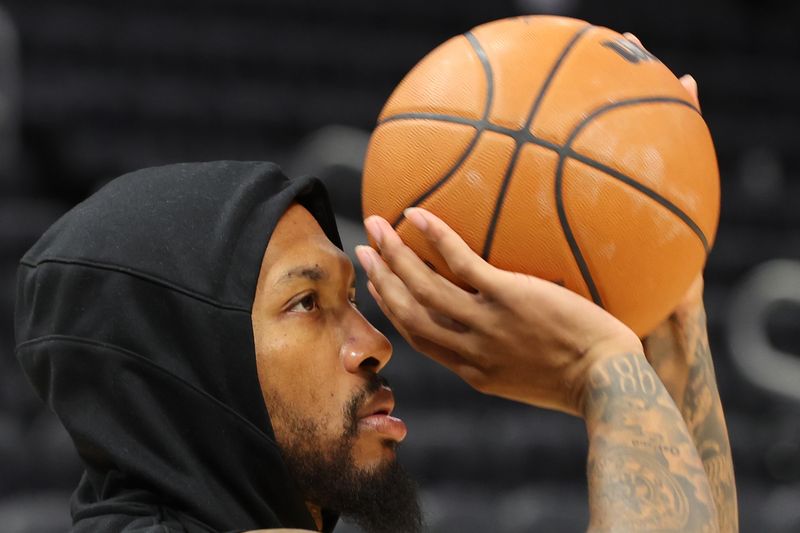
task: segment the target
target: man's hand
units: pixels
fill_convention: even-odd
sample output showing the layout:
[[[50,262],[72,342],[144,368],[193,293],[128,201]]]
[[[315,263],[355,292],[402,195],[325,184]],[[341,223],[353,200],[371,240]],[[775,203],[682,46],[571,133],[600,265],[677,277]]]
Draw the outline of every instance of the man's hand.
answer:
[[[452,272],[476,292],[463,290],[427,267],[382,218],[370,217],[364,224],[380,248],[382,257],[369,247],[359,247],[356,252],[369,277],[368,288],[389,319],[415,348],[447,367],[482,392],[580,415],[585,419],[589,438],[588,479],[592,531],[717,531],[717,521],[706,473],[677,407],[644,356],[642,346],[631,330],[592,302],[553,283],[529,276],[507,272],[489,265],[473,252],[453,230],[432,214],[419,208],[407,210],[406,218],[425,235],[447,263]]]
[[[483,260],[445,223],[424,209],[414,208],[406,211],[406,218],[424,234],[458,277],[476,292],[465,291],[433,271],[406,245],[383,218],[372,216],[364,222],[381,251],[380,256],[368,247],[357,247],[357,254],[369,277],[369,289],[383,311],[414,348],[447,367],[482,392],[530,404],[559,410],[583,416],[582,400],[589,368],[610,354],[642,353],[641,342],[629,328],[594,303],[556,284],[533,277],[497,269]]]

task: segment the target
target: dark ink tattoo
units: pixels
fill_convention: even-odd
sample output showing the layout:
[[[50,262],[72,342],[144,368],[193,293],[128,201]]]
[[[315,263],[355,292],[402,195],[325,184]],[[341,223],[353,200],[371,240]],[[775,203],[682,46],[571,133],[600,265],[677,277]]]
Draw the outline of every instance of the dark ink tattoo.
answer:
[[[695,316],[673,317],[645,340],[647,357],[678,406],[685,421],[703,464],[712,493],[721,531],[727,533],[738,532],[738,514],[735,481],[726,424],[717,386],[706,330],[706,317],[702,309]]]
[[[687,496],[680,485],[666,467],[654,458],[658,455],[651,453],[642,453],[628,449],[614,449],[606,454],[592,461],[589,477],[603,479],[603,489],[594,500],[594,504],[607,508],[607,512],[631,531],[664,530],[683,530],[687,525],[689,514],[689,504]]]
[[[641,354],[622,354],[598,363],[591,372],[584,408],[590,440],[587,474],[590,488],[591,531],[715,531],[716,515],[707,478],[696,449],[677,408],[651,366]]]

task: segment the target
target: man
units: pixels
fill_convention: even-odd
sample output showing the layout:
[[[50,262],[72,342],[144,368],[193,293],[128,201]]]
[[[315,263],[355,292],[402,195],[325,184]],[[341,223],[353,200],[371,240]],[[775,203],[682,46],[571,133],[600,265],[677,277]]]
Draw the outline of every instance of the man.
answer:
[[[288,181],[273,164],[220,162],[149,168],[118,178],[59,220],[21,260],[16,317],[17,354],[29,378],[69,431],[87,469],[72,499],[73,532],[129,533],[237,531],[287,527],[330,532],[340,514],[349,515],[369,531],[417,531],[422,523],[413,486],[395,458],[397,445],[405,437],[405,424],[391,416],[393,397],[380,372],[392,354],[386,339],[365,321],[353,304],[353,267],[341,251],[334,220],[320,183],[312,179]],[[428,236],[447,261],[478,292],[469,294],[433,275],[380,219],[369,219],[366,226],[381,247],[382,257],[363,247],[357,252],[370,277],[370,290],[390,318],[419,350],[445,364],[481,391],[585,417],[590,441],[589,480],[592,529],[599,530],[717,531],[716,495],[691,436],[668,392],[644,357],[641,342],[621,323],[591,303],[549,282],[496,270],[472,254],[452,231],[427,212],[413,209],[406,216]],[[706,392],[694,377],[682,389]]]

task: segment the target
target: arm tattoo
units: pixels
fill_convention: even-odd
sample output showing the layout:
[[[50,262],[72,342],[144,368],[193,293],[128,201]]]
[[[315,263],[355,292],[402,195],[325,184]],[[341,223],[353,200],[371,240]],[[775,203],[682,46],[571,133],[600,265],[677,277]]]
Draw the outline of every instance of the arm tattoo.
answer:
[[[681,411],[706,471],[714,499],[721,531],[727,533],[736,533],[738,529],[738,513],[735,481],[727,428],[717,386],[706,330],[706,315],[701,309],[696,315],[681,321],[674,317],[646,340],[647,357]]]
[[[589,452],[587,470],[592,531],[612,531],[709,532],[717,531],[716,515],[707,478],[693,442],[677,408],[652,368],[641,354],[622,354],[600,362],[592,369],[585,397],[584,411],[589,435]]]

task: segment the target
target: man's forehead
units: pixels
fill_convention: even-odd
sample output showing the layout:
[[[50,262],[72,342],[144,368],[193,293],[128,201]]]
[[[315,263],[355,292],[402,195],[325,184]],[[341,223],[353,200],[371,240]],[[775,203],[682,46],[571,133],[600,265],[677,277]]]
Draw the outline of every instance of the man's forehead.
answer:
[[[280,218],[272,233],[264,236],[268,239],[262,265],[262,274],[274,264],[282,262],[289,256],[314,255],[327,251],[338,251],[337,247],[329,240],[317,221],[305,208],[297,204],[292,204]]]
[[[328,280],[332,275],[341,273],[345,277],[351,276],[353,272],[352,262],[339,248],[332,243],[312,215],[304,207],[294,203],[281,218],[267,245],[258,283],[264,282],[272,286],[299,279],[305,279],[317,282]]]
[[[314,243],[315,238],[311,242],[299,243],[292,251],[288,251],[281,257],[270,265],[267,272],[262,272],[273,286],[282,284],[301,279],[317,282],[327,281],[334,277],[350,278],[355,276],[354,267],[349,257],[331,243]]]
[[[269,269],[270,278],[274,276],[274,271],[279,270],[285,274],[291,272],[295,275],[300,274],[304,268],[313,270],[316,265],[320,271],[327,271],[339,267],[339,263],[351,263],[347,255],[329,240],[325,234],[320,231],[319,233],[301,234],[294,235],[291,239],[284,239],[279,242],[272,240],[268,243],[265,255],[264,267]]]
[[[269,236],[268,251],[270,246],[296,242],[297,239],[302,236],[313,237],[321,237],[328,240],[324,232],[318,222],[308,210],[295,202],[287,209],[279,219],[271,235]]]

